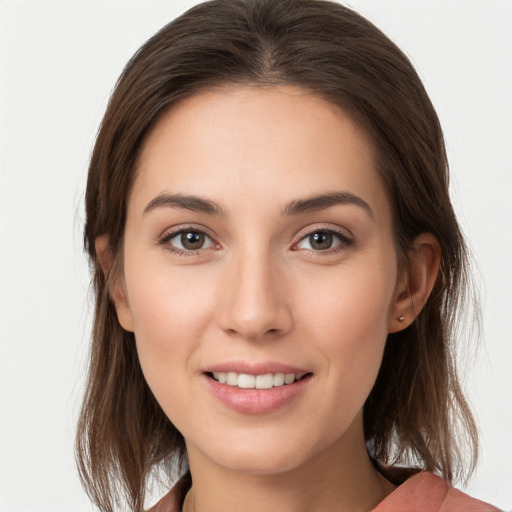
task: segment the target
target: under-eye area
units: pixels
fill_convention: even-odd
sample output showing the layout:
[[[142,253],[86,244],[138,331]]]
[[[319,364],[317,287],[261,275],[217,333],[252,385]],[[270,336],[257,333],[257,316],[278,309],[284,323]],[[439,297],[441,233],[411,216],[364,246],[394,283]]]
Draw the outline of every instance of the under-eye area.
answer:
[[[259,375],[255,375],[232,372],[209,372],[205,374],[210,378],[222,384],[245,389],[270,389],[275,387],[279,387],[292,384],[310,377],[314,374],[310,372],[297,374],[291,373],[271,373]]]

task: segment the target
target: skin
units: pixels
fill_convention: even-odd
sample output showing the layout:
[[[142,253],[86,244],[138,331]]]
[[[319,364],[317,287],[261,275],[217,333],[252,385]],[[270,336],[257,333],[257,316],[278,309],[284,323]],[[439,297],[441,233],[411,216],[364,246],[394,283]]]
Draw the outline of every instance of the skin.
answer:
[[[407,327],[424,303],[434,283],[439,261],[439,249],[433,236],[426,234],[416,239],[408,271],[399,271],[394,243],[390,199],[375,168],[373,148],[369,137],[341,110],[297,87],[234,87],[198,94],[175,105],[150,132],[139,156],[134,185],[129,198],[124,244],[124,269],[112,291],[121,325],[135,334],[142,370],[158,402],[185,439],[194,484],[183,509],[200,511],[254,511],[371,510],[394,489],[371,465],[363,438],[362,407],[376,379],[388,333]],[[223,405],[205,383],[204,367],[233,360],[254,363],[273,361],[308,370],[312,374],[302,391],[286,405],[266,414],[245,414]],[[351,202],[285,216],[282,211],[295,200],[339,191],[364,201],[369,208]],[[164,194],[194,195],[215,203],[222,215],[162,204],[147,205]],[[206,233],[204,245],[196,251],[180,249],[179,229]],[[320,250],[312,244],[309,234],[334,230],[331,248]],[[100,255],[106,252],[107,239],[96,241]]]

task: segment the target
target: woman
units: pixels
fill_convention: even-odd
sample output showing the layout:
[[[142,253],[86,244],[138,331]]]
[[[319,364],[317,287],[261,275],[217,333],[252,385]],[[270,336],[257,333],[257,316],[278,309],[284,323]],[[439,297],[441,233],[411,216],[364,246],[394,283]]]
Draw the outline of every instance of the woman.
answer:
[[[132,510],[143,510],[147,478],[156,470],[184,472],[178,483],[153,511],[274,510],[496,510],[453,489],[449,483],[470,473],[476,461],[477,437],[473,418],[461,391],[452,354],[458,310],[465,304],[468,284],[466,249],[449,199],[446,156],[439,121],[418,76],[400,50],[364,18],[338,4],[313,0],[215,0],[193,8],[150,39],[131,60],[119,80],[102,123],[91,160],[86,197],[86,246],[93,264],[97,300],[90,373],[77,438],[79,465],[86,488],[99,508],[111,511],[124,495]]]

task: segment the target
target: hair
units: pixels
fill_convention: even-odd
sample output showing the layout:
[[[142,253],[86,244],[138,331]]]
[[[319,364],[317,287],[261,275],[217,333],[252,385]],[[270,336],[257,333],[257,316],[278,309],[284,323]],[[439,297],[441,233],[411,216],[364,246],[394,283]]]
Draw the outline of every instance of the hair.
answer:
[[[470,293],[467,250],[449,198],[447,161],[440,121],[416,72],[403,52],[371,23],[357,13],[337,3],[320,0],[214,0],[197,5],[161,29],[137,51],[120,76],[105,113],[91,157],[86,192],[85,247],[91,262],[95,295],[95,311],[88,379],[78,425],[76,448],[80,477],[90,497],[102,510],[113,510],[123,498],[134,511],[142,510],[149,477],[160,470],[168,472],[187,459],[183,437],[161,409],[143,377],[136,350],[134,334],[121,328],[110,292],[111,282],[122,270],[122,247],[128,197],[133,183],[137,158],[148,132],[177,101],[207,89],[236,85],[263,86],[294,85],[305,89],[346,111],[372,138],[378,167],[391,198],[398,263],[404,265],[413,240],[421,233],[432,232],[441,246],[441,270],[428,302],[408,329],[388,335],[378,379],[364,405],[364,432],[371,457],[384,473],[387,468],[411,465],[441,474],[449,481],[471,474],[478,454],[476,426],[461,389],[455,362],[455,343],[459,322]],[[108,235],[108,253],[113,263],[110,272],[103,272],[95,247],[97,237]]]

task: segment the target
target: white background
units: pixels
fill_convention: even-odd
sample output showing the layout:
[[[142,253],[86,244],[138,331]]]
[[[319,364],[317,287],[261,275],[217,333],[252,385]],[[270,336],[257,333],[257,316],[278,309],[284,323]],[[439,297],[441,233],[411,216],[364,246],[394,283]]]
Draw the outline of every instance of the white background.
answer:
[[[76,417],[83,382],[90,323],[90,304],[87,263],[82,253],[83,193],[89,155],[109,94],[126,61],[145,40],[194,1],[41,1],[1,0],[1,49],[0,308],[0,512],[78,512],[92,510],[80,486],[74,464],[72,447]],[[407,52],[422,77],[444,125],[452,171],[452,192],[457,211],[478,264],[484,311],[484,346],[472,360],[468,377],[469,395],[481,428],[482,454],[479,468],[467,491],[502,508],[512,509],[512,376],[509,369],[512,361],[512,151],[512,0],[471,1],[353,0],[350,4],[373,21]]]

